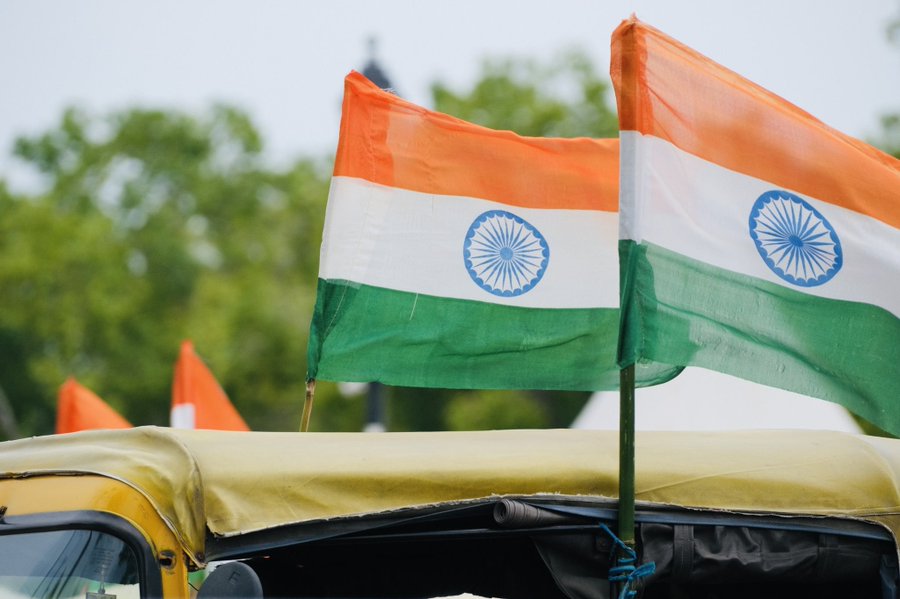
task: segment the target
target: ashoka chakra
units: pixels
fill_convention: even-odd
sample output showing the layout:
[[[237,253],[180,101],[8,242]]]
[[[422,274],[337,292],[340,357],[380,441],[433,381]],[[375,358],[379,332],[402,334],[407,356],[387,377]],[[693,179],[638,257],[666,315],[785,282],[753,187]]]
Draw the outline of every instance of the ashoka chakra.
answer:
[[[837,234],[826,218],[805,200],[787,191],[773,190],[762,194],[753,205],[749,220],[749,231],[760,255],[769,268],[782,279],[794,285],[808,287],[821,285],[829,281],[842,268],[843,260],[841,244]]]
[[[469,228],[464,241],[463,254],[465,267],[473,281],[484,290],[497,296],[510,297],[517,296],[527,292],[540,282],[546,270],[549,259],[549,247],[545,238],[535,227],[517,215],[501,210],[492,210],[479,215]]]

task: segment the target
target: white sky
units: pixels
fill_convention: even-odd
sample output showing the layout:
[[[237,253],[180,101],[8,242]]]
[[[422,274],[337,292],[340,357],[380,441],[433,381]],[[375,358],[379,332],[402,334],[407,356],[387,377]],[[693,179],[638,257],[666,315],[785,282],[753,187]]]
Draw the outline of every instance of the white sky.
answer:
[[[329,154],[336,144],[343,75],[364,65],[369,35],[379,39],[379,57],[400,92],[409,100],[428,106],[428,85],[437,78],[462,87],[474,81],[482,57],[515,55],[546,58],[571,45],[585,48],[604,72],[608,67],[610,34],[619,22],[635,11],[639,18],[800,106],[834,127],[861,138],[878,132],[878,114],[900,109],[900,49],[886,42],[885,24],[900,11],[898,0],[759,0],[740,2],[724,0],[553,0],[393,0],[269,1],[231,0],[134,2],[129,0],[0,0],[0,176],[12,177],[9,150],[15,135],[37,133],[56,124],[64,107],[76,103],[97,114],[132,105],[180,107],[198,111],[219,99],[247,108],[262,130],[271,155],[282,160],[304,153]]]
[[[705,0],[463,0],[201,1],[59,0],[0,0],[0,176],[27,187],[29,180],[8,156],[15,135],[38,133],[56,124],[64,107],[75,103],[96,114],[134,105],[203,109],[218,100],[245,107],[260,127],[272,158],[283,161],[302,154],[333,153],[337,137],[343,76],[351,69],[361,69],[367,57],[367,38],[379,39],[379,59],[403,96],[427,107],[430,83],[437,79],[462,87],[474,81],[483,56],[548,58],[572,45],[584,48],[604,71],[608,68],[610,34],[620,21],[635,12],[639,18],[794,103],[838,129],[860,138],[877,134],[879,114],[900,110],[900,49],[887,43],[886,24],[900,13],[898,0]],[[789,395],[719,376],[705,379],[702,371],[681,377],[666,385],[669,394],[680,393],[675,384],[704,391],[708,397],[790,399]],[[642,398],[653,396],[638,390],[639,428]]]

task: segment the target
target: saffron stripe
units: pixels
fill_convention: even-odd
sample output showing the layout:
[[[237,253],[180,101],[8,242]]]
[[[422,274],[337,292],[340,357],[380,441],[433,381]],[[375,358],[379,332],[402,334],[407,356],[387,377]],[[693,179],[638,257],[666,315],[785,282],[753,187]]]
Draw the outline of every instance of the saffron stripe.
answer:
[[[340,138],[334,169],[334,176],[359,178],[387,186],[426,193],[487,199],[509,205],[530,208],[616,211],[618,203],[618,140],[538,138],[523,137],[508,131],[496,131],[422,108],[381,90],[357,72],[346,77]]]
[[[829,127],[803,110],[649,26],[633,18],[623,22],[612,37],[611,75],[616,89],[621,129],[651,135],[665,140],[689,153],[741,173],[770,181],[773,186],[786,188],[879,220],[895,228],[900,228],[900,161],[862,142]]]

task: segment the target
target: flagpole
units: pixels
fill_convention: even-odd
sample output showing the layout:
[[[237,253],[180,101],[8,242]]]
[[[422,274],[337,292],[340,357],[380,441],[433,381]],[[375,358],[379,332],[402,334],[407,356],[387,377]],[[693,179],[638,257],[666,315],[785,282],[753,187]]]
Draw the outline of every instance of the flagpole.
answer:
[[[619,479],[618,536],[629,547],[634,548],[635,544],[635,450],[634,446],[635,432],[635,366],[632,364],[620,370],[620,415],[619,438]]]
[[[302,415],[300,428],[300,432],[307,432],[309,426],[314,398],[316,380],[311,378],[307,383],[306,394]]]

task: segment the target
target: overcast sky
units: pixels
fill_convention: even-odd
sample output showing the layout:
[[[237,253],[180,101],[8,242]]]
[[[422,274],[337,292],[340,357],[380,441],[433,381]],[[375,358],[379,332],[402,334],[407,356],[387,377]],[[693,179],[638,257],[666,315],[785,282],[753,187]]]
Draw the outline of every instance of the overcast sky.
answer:
[[[438,78],[461,89],[475,81],[482,58],[516,56],[546,59],[571,46],[584,48],[604,72],[608,69],[610,33],[634,11],[639,18],[794,103],[841,131],[863,138],[878,134],[880,114],[900,110],[900,49],[887,43],[886,27],[900,12],[898,0],[676,0],[508,0],[248,1],[242,0],[133,2],[124,0],[0,0],[0,176],[27,187],[29,180],[8,156],[14,136],[38,133],[56,124],[65,106],[78,105],[97,115],[134,105],[201,110],[218,100],[246,108],[261,129],[271,156],[282,162],[302,154],[330,154],[336,145],[343,77],[350,69],[361,69],[367,58],[367,38],[379,39],[379,60],[406,99],[428,106],[429,84]],[[749,400],[761,395],[790,400],[789,395],[741,382],[731,388],[722,376],[706,380],[698,373],[669,384],[668,395],[717,388],[716,396]],[[639,412],[642,394],[651,402],[652,392],[638,392]]]
[[[428,85],[437,78],[462,87],[473,81],[485,56],[526,56],[543,59],[572,46],[584,47],[605,73],[608,68],[610,34],[620,21],[635,12],[639,18],[789,100],[842,131],[862,138],[878,132],[878,115],[900,108],[900,48],[888,44],[885,25],[900,12],[898,0],[756,0],[752,2],[673,0],[510,0],[246,1],[242,0],[133,2],[124,0],[0,0],[0,176],[10,173],[9,147],[16,135],[37,133],[56,124],[64,107],[77,104],[97,114],[132,105],[178,107],[199,111],[214,101],[232,102],[248,110],[262,131],[271,155],[282,160],[303,153],[331,153],[336,143],[343,75],[365,63],[369,36],[379,39],[379,59],[405,98],[428,106]]]

